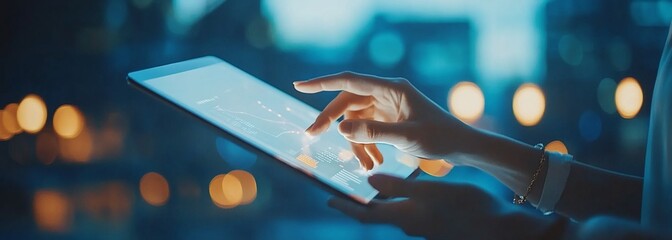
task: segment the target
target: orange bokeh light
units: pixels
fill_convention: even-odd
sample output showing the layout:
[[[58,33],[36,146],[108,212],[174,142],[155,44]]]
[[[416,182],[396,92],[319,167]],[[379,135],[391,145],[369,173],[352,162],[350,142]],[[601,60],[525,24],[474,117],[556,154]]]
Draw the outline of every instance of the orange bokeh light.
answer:
[[[224,208],[228,208],[225,206],[232,205],[228,201],[224,196],[222,185],[222,179],[224,178],[225,174],[219,174],[212,179],[209,185],[209,191],[211,199],[216,206]]]
[[[633,118],[637,115],[641,108],[643,103],[643,92],[640,85],[636,79],[631,77],[626,77],[618,84],[616,89],[615,96],[615,102],[618,113],[625,119],[629,119]]]
[[[112,181],[103,184],[90,187],[88,187],[78,192],[77,197],[78,196],[77,206],[81,206],[82,209],[92,217],[96,219],[121,222],[125,221],[131,213],[132,203],[132,195],[130,190],[126,184],[120,182]]]
[[[53,118],[53,124],[54,130],[59,136],[63,138],[70,139],[77,137],[85,126],[85,121],[82,113],[74,106],[65,104],[59,107],[55,112]]]
[[[242,190],[242,197],[239,204],[244,205],[249,204],[254,201],[257,195],[257,186],[256,181],[253,175],[247,171],[241,170],[234,170],[227,174],[232,175],[236,177],[240,182]]]
[[[448,106],[451,113],[464,122],[473,123],[480,119],[484,111],[485,101],[483,92],[475,83],[463,81],[465,82],[460,82],[451,88],[449,92]]]
[[[544,94],[540,88],[534,84],[528,83],[520,86],[514,94],[512,107],[515,117],[522,126],[534,126],[540,121],[544,114],[546,102]]]
[[[60,138],[59,143],[60,157],[67,161],[82,163],[87,162],[91,159],[93,151],[93,138],[92,134],[88,128],[84,126],[84,129],[79,133],[77,137],[72,139],[68,139]]]
[[[209,187],[209,192],[212,200],[215,205],[221,208],[232,208],[237,206],[241,203],[243,196],[242,184],[235,175],[227,174],[221,174],[214,177],[211,181]]]
[[[548,151],[557,152],[565,154],[568,154],[568,150],[566,146],[563,142],[559,140],[555,140],[547,144],[545,150]]]
[[[19,125],[18,121],[17,120],[17,116],[18,104],[16,103],[9,103],[4,109],[2,116],[2,123],[1,123],[7,131],[13,134],[17,134],[22,132],[23,131]]]
[[[139,184],[140,188],[140,192],[142,197],[145,201],[151,205],[156,206],[160,206],[164,205],[167,201],[170,194],[169,185],[166,179],[161,175],[155,172],[149,172],[142,177]]]
[[[39,161],[46,165],[53,163],[58,155],[59,151],[58,144],[58,140],[56,136],[52,133],[48,131],[39,133],[36,140],[35,152],[36,150],[36,156]]]
[[[222,187],[224,195],[227,201],[235,205],[239,205],[242,201],[243,195],[243,190],[241,181],[234,175],[230,174],[226,174],[222,180]]]
[[[43,100],[38,96],[34,94],[29,94],[22,100],[18,106],[16,117],[19,125],[22,129],[29,133],[36,133],[40,131],[44,126],[46,122],[47,116],[47,109],[45,104]]]
[[[69,230],[72,221],[73,209],[72,204],[67,196],[59,192],[51,190],[40,190],[35,193],[33,201],[34,217],[38,227],[43,230],[53,232],[65,232]]]
[[[10,139],[13,135],[11,132],[5,129],[3,122],[4,111],[2,110],[0,110],[0,141],[2,141]]]

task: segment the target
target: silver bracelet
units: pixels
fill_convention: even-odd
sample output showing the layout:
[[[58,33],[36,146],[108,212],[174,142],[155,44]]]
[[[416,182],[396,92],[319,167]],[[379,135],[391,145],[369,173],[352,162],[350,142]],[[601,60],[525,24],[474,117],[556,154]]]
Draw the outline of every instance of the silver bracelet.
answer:
[[[541,143],[538,144],[534,146],[534,147],[541,150],[541,158],[538,166],[531,178],[530,184],[528,186],[524,194],[523,195],[519,195],[514,193],[514,196],[512,202],[513,204],[520,205],[526,202],[527,200],[528,194],[530,193],[533,186],[536,181],[538,176],[542,169],[547,157],[547,155],[545,151],[545,146]]]

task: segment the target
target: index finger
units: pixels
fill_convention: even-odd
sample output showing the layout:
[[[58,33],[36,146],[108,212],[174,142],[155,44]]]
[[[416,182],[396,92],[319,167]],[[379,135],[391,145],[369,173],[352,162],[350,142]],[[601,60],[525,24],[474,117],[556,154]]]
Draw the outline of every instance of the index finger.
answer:
[[[389,80],[374,76],[347,72],[320,77],[305,81],[294,82],[295,89],[301,92],[308,93],[315,93],[323,91],[345,91],[364,96],[374,95],[382,89],[384,89],[388,87],[391,81]]]

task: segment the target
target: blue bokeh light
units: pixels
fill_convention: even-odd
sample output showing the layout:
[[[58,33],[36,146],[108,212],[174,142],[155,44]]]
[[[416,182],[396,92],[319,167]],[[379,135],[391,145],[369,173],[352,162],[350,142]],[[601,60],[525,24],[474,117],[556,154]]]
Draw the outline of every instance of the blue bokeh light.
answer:
[[[257,159],[257,155],[228,140],[221,137],[215,137],[215,145],[218,153],[221,158],[234,169],[248,169],[253,166]]]
[[[588,142],[592,142],[596,140],[600,135],[602,131],[602,121],[597,113],[590,110],[585,110],[581,115],[579,121],[579,131],[582,138]]]

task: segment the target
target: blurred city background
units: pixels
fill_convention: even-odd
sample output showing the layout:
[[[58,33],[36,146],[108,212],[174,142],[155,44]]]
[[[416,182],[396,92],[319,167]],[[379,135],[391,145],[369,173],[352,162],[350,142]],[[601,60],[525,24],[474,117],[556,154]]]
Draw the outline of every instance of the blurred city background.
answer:
[[[279,167],[280,163],[234,144],[203,123],[127,85],[127,72],[207,55],[215,55],[321,110],[336,94],[304,95],[293,90],[291,82],[346,70],[407,79],[437,103],[472,125],[515,137],[530,144],[545,143],[554,151],[567,151],[580,161],[629,174],[642,175],[651,95],[660,57],[672,17],[672,0],[506,0],[317,0],[126,0],[12,1],[0,2],[0,210],[0,238],[30,238],[135,239],[158,238],[198,239],[205,238],[238,239],[408,239],[400,229],[383,225],[364,225],[326,206],[330,194],[294,171]],[[476,183],[507,202],[513,194],[490,177],[474,169],[435,162],[418,161],[423,171],[419,179]]]

